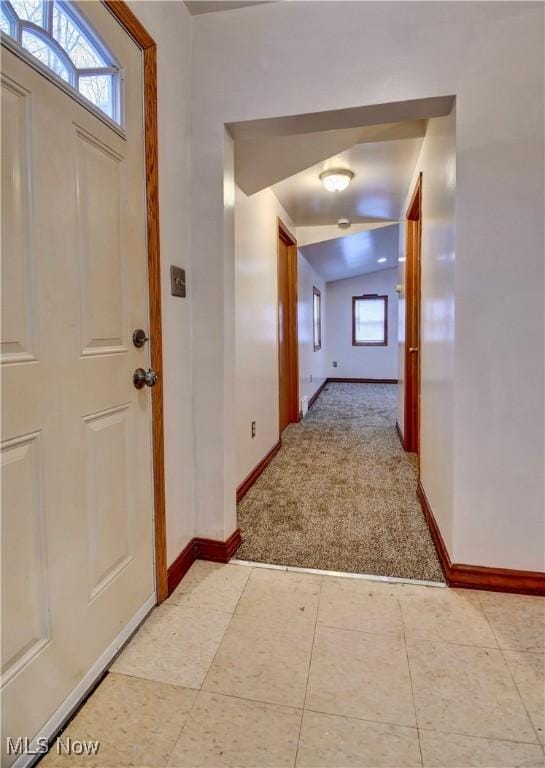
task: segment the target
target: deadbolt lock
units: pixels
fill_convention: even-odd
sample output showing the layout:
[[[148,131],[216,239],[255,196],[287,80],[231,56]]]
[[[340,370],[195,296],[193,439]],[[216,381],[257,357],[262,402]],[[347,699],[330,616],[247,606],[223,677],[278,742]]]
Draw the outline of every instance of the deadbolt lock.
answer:
[[[149,337],[146,336],[146,332],[142,329],[136,329],[133,333],[132,339],[134,346],[138,348],[142,348],[147,341],[149,341]]]

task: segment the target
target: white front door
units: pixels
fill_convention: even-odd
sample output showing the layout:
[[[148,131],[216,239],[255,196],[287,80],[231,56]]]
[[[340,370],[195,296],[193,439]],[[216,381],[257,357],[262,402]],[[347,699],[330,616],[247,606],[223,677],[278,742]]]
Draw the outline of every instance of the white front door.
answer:
[[[149,344],[137,349],[132,342],[133,329],[148,327],[145,181],[141,52],[100,2],[84,2],[81,10],[124,68],[124,137],[12,52],[2,50],[2,329],[1,336],[2,420],[2,765],[10,765],[16,758],[6,754],[6,738],[35,737],[111,649],[118,635],[151,603],[154,593],[153,517],[150,389],[133,387],[133,370],[149,366]]]

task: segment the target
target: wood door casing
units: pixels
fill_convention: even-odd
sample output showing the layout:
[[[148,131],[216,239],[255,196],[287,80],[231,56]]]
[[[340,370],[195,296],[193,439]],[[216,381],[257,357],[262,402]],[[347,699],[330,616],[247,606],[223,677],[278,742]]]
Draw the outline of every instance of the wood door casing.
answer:
[[[164,431],[161,284],[159,221],[158,129],[157,119],[157,48],[154,40],[123,0],[102,0],[104,5],[142,52],[144,76],[144,134],[145,151],[149,304],[150,350],[152,368],[158,373],[159,380],[152,391],[152,438],[153,460],[154,511],[155,576],[157,602],[161,603],[168,596],[164,451]]]
[[[279,220],[278,225],[278,349],[279,371],[279,430],[281,435],[288,424],[299,421],[298,368],[297,305],[297,247],[295,241],[283,224]]]
[[[421,310],[421,242],[422,220],[422,174],[420,174],[407,211],[406,218],[405,309],[405,328],[404,425],[404,446],[407,451],[419,453],[420,413],[420,381],[421,355],[420,340]]]

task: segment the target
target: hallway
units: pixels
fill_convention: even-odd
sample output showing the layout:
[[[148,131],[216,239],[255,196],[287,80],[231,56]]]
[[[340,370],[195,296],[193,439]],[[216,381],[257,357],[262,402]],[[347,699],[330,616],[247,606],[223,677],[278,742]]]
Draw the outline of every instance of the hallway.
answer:
[[[116,768],[127,766],[205,768],[401,768],[405,766],[450,768],[543,766],[543,598],[378,582],[197,561],[167,603],[155,609],[60,739],[99,740],[99,751],[95,757],[58,756],[54,748],[41,764],[46,768],[56,766]]]
[[[415,457],[402,449],[395,429],[397,386],[388,384],[329,383],[305,418],[298,424],[292,424],[283,433],[281,450],[238,505],[238,519],[244,541],[236,557],[249,561],[443,582],[442,571],[416,494],[417,474]]]

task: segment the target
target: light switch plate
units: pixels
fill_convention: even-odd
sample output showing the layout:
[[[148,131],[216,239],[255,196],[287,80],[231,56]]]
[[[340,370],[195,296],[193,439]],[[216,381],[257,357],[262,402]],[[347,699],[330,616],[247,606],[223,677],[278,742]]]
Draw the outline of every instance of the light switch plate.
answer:
[[[170,266],[171,288],[171,295],[178,297],[186,297],[186,290],[185,269],[172,265]]]

